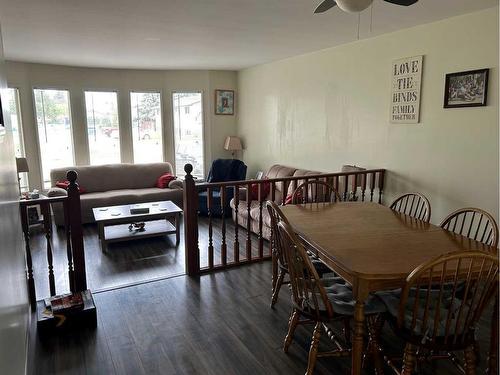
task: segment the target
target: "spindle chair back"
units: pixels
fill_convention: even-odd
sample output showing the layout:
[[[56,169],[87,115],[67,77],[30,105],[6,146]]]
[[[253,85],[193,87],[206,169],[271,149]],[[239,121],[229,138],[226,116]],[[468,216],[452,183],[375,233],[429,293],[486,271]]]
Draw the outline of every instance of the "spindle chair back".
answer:
[[[415,218],[422,221],[426,222],[430,222],[431,212],[431,207],[429,201],[423,194],[417,193],[407,193],[402,195],[396,199],[391,203],[390,208],[395,211],[402,213]]]
[[[497,224],[492,215],[485,211],[478,208],[463,208],[453,212],[444,219],[440,225],[442,228],[494,247],[498,247],[498,241],[499,233]]]

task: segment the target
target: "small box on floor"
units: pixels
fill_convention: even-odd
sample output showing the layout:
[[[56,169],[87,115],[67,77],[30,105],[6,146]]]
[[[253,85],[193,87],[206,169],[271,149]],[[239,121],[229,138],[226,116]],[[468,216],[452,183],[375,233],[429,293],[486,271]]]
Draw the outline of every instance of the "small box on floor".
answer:
[[[97,323],[97,317],[95,304],[90,290],[86,290],[81,292],[56,296],[42,300],[37,301],[37,325],[39,336],[43,336],[55,333],[61,331],[66,331],[71,329],[90,328],[96,327]]]

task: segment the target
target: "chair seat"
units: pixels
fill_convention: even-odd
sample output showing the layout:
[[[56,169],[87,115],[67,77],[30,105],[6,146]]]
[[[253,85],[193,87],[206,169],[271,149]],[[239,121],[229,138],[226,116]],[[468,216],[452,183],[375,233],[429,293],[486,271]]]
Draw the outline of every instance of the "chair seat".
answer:
[[[429,330],[433,330],[436,314],[436,312],[439,320],[436,335],[441,336],[445,335],[448,314],[450,314],[449,330],[448,334],[453,334],[456,324],[456,320],[458,316],[458,310],[462,301],[458,298],[452,298],[452,293],[451,288],[444,288],[439,309],[441,311],[437,312],[435,307],[438,303],[440,289],[430,289],[429,293],[430,305],[426,327],[423,327],[424,312],[422,308],[419,310],[413,331],[415,334],[424,336],[428,334]],[[401,289],[397,289],[389,291],[379,292],[375,294],[383,302],[392,321],[394,322],[398,319],[399,312]],[[416,295],[416,289],[411,289],[406,306],[404,318],[404,329],[411,329],[413,317],[413,308]],[[427,297],[428,289],[419,289],[419,300],[421,301]],[[469,309],[463,309],[462,314],[462,318],[467,315]]]
[[[321,281],[327,293],[328,298],[332,306],[335,313],[347,316],[354,316],[354,311],[355,301],[353,297],[352,288],[345,280],[340,277],[324,277]],[[383,302],[374,295],[370,295],[365,303],[365,314],[370,315],[386,312],[386,308]],[[320,309],[326,310],[325,306],[320,306]],[[320,297],[317,301],[321,301]]]

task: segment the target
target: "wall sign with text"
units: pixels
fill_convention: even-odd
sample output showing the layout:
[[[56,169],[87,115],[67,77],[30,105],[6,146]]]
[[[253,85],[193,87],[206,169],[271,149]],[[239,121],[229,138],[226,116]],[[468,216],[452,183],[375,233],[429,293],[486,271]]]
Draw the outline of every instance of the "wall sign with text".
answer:
[[[413,57],[405,58],[394,61],[392,65],[392,81],[391,104],[391,123],[419,123],[420,97],[422,72],[423,62],[423,56],[415,56]]]

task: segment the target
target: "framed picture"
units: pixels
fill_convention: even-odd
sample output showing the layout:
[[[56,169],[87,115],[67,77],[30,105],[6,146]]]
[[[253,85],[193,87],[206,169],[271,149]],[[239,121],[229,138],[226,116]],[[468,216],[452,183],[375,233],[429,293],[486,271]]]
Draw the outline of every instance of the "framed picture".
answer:
[[[448,74],[446,75],[445,84],[444,108],[455,108],[466,107],[487,106],[487,99],[488,79],[489,69],[481,69],[479,70],[474,70]]]
[[[217,89],[219,90],[215,90],[215,115],[234,115],[234,90],[221,90]]]

